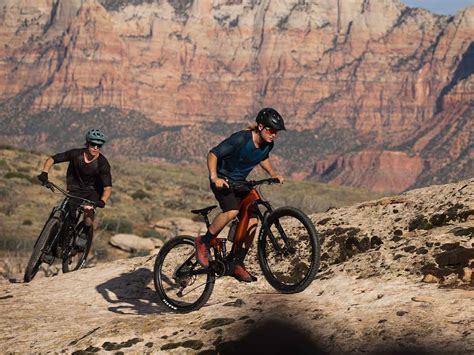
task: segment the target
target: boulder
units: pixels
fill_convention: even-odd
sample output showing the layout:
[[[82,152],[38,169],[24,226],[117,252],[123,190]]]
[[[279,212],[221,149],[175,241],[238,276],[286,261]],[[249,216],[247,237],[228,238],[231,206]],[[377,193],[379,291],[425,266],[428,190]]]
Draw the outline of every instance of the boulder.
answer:
[[[171,218],[166,218],[157,222],[152,226],[154,229],[156,231],[167,240],[175,236],[184,234],[185,235],[196,236],[206,231],[205,223],[201,222],[194,221],[190,218],[178,217],[169,217]]]
[[[150,251],[155,249],[155,242],[149,238],[143,238],[136,235],[130,234],[117,234],[112,236],[110,240],[111,245],[125,251],[130,252],[141,250],[146,251]]]

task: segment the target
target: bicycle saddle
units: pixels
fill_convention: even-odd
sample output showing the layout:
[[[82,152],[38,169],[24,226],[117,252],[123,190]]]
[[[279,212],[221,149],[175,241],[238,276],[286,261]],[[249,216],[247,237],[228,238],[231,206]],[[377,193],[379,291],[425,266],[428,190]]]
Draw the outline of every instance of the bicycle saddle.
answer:
[[[217,205],[214,205],[200,209],[191,210],[191,213],[195,214],[199,214],[203,216],[207,215],[210,211],[217,207]]]

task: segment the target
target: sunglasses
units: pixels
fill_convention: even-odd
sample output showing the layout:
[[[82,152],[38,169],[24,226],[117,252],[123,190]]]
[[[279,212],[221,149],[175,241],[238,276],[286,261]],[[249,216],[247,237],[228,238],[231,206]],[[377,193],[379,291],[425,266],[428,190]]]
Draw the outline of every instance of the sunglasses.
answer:
[[[272,135],[276,135],[278,131],[272,128],[268,127],[264,127],[264,130],[268,133]]]
[[[89,142],[89,146],[93,148],[96,147],[100,149],[103,145],[102,144],[90,143]]]

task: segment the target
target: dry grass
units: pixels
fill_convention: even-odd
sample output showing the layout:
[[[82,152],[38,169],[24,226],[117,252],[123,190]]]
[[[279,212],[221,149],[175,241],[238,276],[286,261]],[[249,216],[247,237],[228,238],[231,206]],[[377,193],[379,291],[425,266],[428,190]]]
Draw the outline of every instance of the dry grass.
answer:
[[[115,232],[104,226],[112,220],[130,225],[134,234],[145,235],[150,231],[150,224],[163,218],[177,216],[192,218],[189,209],[199,208],[216,203],[209,187],[206,168],[202,166],[180,165],[158,162],[119,159],[111,160],[114,187],[111,199],[107,206],[97,214],[97,227],[94,242],[94,254],[97,259],[113,259],[124,256],[108,247],[108,238]],[[28,255],[35,240],[52,208],[62,200],[62,196],[59,192],[54,194],[37,183],[35,177],[40,171],[47,155],[6,147],[0,147],[0,258],[5,259],[7,253],[24,254]],[[298,207],[309,213],[326,210],[330,207],[338,207],[378,197],[379,195],[365,191],[316,183],[293,181],[286,181],[283,185],[267,186],[262,189],[264,196],[270,200],[275,207],[286,205]],[[64,187],[67,164],[58,164],[51,170],[50,179]],[[263,172],[257,171],[251,178],[264,178]]]

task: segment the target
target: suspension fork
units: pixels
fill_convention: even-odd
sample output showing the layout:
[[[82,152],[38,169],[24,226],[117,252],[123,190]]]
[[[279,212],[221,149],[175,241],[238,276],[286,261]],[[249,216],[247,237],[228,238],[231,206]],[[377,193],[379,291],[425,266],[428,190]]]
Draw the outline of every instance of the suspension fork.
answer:
[[[290,252],[294,252],[295,250],[291,245],[288,237],[278,220],[276,220],[274,224],[280,235],[283,240],[285,247],[283,248],[279,245],[276,238],[273,234],[268,224],[268,217],[273,210],[268,202],[262,201],[258,203],[265,206],[266,210],[263,215],[258,208],[255,208],[257,214],[262,222],[262,227],[259,233],[259,240],[263,239],[266,234],[270,241],[277,252],[283,252],[285,248]]]

